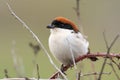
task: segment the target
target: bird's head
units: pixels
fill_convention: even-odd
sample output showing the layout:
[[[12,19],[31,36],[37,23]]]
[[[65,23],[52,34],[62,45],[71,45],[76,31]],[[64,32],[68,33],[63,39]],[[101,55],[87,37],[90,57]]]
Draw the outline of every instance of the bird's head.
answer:
[[[80,31],[79,30],[77,26],[71,21],[69,19],[62,17],[56,17],[52,22],[51,24],[47,26],[47,28],[54,29],[55,28],[59,28],[71,30],[74,30],[76,33]]]

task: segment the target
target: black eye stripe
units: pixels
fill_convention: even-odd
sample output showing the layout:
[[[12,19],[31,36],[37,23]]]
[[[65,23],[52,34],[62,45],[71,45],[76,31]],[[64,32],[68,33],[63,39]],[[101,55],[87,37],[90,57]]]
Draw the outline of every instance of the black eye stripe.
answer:
[[[73,30],[72,26],[69,24],[63,23],[59,21],[55,20],[52,22],[52,25],[55,25],[56,27],[61,28]]]

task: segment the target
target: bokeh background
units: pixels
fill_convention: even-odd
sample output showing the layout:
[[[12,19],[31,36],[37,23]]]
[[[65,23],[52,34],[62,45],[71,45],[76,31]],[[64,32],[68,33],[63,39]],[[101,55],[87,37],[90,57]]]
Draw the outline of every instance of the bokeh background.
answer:
[[[33,61],[35,57],[34,56],[33,50],[29,47],[29,42],[31,42],[35,44],[37,44],[37,43],[33,38],[31,34],[24,28],[22,24],[13,17],[9,11],[7,6],[6,3],[7,2],[9,3],[14,11],[31,29],[39,38],[47,50],[49,51],[48,44],[49,30],[45,27],[49,24],[50,24],[53,19],[58,16],[63,16],[68,18],[75,22],[77,25],[79,24],[77,18],[76,13],[72,7],[76,7],[76,0],[0,0],[0,78],[4,78],[4,69],[7,69],[10,77],[16,77],[16,71],[14,66],[13,57],[11,53],[13,46],[18,59],[23,62],[23,72],[24,76],[31,77],[36,77],[36,75],[32,73],[35,68],[34,69]],[[80,3],[81,24],[82,24],[84,32],[84,34],[88,36],[88,39],[90,43],[90,46],[91,52],[106,52],[106,46],[103,37],[104,30],[107,37],[108,44],[109,43],[110,44],[117,34],[120,34],[120,0],[81,0]],[[36,59],[36,63],[38,63],[40,68],[40,72],[41,78],[48,78],[56,71],[50,63],[45,53],[44,53],[42,49],[37,56]],[[116,53],[120,53],[120,39],[118,39],[111,51],[112,52]],[[90,62],[89,60],[85,60],[84,64],[83,62],[85,68],[84,72],[89,73],[87,72],[91,72]],[[68,77],[72,80],[75,78],[74,70],[72,69],[67,71]],[[101,67],[102,60],[99,61],[94,63],[96,71],[99,72],[99,71]],[[106,74],[103,78],[108,79],[110,78],[111,80],[116,79],[116,77],[112,75],[111,77]],[[109,65],[106,69],[107,72],[112,71]],[[53,58],[53,59],[58,66],[60,66],[60,63]],[[13,42],[15,42],[14,46]],[[87,62],[87,66],[85,65]],[[87,77],[86,80],[88,79]]]

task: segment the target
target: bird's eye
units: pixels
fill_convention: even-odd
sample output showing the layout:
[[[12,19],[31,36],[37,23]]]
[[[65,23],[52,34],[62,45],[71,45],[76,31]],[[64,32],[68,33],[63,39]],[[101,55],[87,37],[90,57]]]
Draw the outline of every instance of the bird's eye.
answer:
[[[61,24],[62,27],[64,27],[64,24]]]

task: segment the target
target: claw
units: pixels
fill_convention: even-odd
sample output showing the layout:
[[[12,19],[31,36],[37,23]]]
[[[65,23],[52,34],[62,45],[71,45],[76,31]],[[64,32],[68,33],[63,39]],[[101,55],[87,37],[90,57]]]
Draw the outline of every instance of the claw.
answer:
[[[60,69],[62,72],[63,73],[66,75],[66,74],[64,70],[64,64],[62,64]]]

